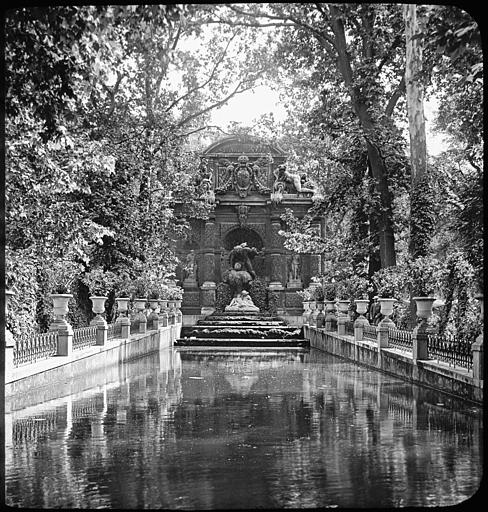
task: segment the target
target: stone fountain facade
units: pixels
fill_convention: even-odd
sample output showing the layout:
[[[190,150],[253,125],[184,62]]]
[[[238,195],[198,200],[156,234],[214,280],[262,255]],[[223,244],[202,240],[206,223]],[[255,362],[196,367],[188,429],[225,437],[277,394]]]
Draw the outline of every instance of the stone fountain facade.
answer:
[[[278,234],[283,227],[280,217],[288,207],[298,216],[302,218],[313,204],[313,191],[302,177],[301,184],[297,174],[286,173],[286,154],[281,148],[263,143],[256,139],[233,136],[221,140],[213,144],[201,155],[200,186],[202,200],[214,201],[215,207],[208,221],[191,219],[192,231],[190,239],[178,243],[177,252],[181,261],[191,261],[191,272],[177,269],[177,278],[185,290],[182,311],[190,323],[199,315],[211,314],[215,308],[216,288],[229,268],[229,253],[236,245],[246,242],[249,247],[254,247],[261,253],[253,259],[253,267],[257,277],[265,282],[269,290],[279,293],[278,312],[283,317],[302,317],[302,301],[296,292],[309,284],[311,276],[321,272],[321,256],[311,254],[295,256],[283,246],[284,238]],[[317,218],[314,223],[318,232],[323,235],[323,219]]]

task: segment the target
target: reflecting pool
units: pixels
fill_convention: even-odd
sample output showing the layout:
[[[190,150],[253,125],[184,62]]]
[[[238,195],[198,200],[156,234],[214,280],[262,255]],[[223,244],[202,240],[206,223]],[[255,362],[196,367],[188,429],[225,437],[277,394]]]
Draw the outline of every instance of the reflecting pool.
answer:
[[[87,389],[70,388],[69,379],[43,391],[43,403],[36,403],[32,397],[17,398],[6,405],[6,503],[18,507],[55,508],[140,508],[193,509],[343,507],[388,507],[452,505],[465,500],[477,491],[481,477],[482,412],[476,406],[351,363],[315,350],[205,350],[180,348],[163,350],[123,364],[106,373]]]

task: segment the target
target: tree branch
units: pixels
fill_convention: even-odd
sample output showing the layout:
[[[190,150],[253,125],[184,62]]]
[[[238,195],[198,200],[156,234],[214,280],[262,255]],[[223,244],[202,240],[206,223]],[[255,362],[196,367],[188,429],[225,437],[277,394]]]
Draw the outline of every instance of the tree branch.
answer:
[[[236,36],[237,32],[232,35],[227,44],[221,55],[217,61],[209,76],[205,82],[196,86],[188,91],[183,95],[174,100],[165,110],[165,112],[168,112],[181,101],[187,98],[192,94],[208,85],[213,79],[216,73],[218,68],[223,61],[227,53],[229,47],[231,43]]]
[[[402,39],[402,36],[398,35],[397,35],[392,43],[390,47],[385,53],[383,58],[380,62],[377,67],[377,73],[378,75],[381,71],[381,70],[391,56],[391,55],[393,51],[400,43]]]
[[[188,116],[178,123],[177,123],[176,127],[178,128],[186,124],[190,121],[210,111],[211,110],[224,104],[231,98],[235,95],[243,92],[252,88],[257,78],[265,72],[262,69],[253,80],[246,80],[240,81],[232,92],[224,98],[213,104],[205,108],[200,111],[195,113]],[[250,81],[254,83],[240,90],[239,90],[242,85]]]
[[[222,133],[222,134],[230,136],[232,134],[225,131],[223,129],[216,125],[206,125],[199,128],[190,131],[179,135],[176,137],[181,138],[182,138],[206,129],[216,129]]]
[[[259,18],[263,18],[271,20],[279,20],[283,22],[283,26],[294,26],[286,23],[287,20],[292,21],[294,25],[305,29],[313,33],[320,41],[322,43],[325,41],[329,43],[333,47],[335,47],[335,43],[333,39],[311,25],[290,15],[274,16],[270,14],[258,13],[257,14],[240,9],[230,4],[225,4],[228,8],[238,14],[256,19]]]
[[[394,109],[399,99],[405,91],[405,70],[404,70],[399,84],[395,91],[388,102],[385,110],[385,114],[387,117],[391,117]]]
[[[102,87],[107,91],[110,97],[110,105],[109,110],[107,114],[107,118],[111,117],[115,109],[115,95],[117,92],[124,75],[120,73],[117,70],[117,79],[115,84],[114,84],[113,88],[108,87],[107,85],[102,82],[101,83]]]

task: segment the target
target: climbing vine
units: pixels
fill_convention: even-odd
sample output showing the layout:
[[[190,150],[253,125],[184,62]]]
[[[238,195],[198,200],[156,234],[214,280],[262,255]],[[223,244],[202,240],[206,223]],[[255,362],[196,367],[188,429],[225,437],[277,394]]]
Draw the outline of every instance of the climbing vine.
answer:
[[[226,283],[221,282],[217,285],[216,290],[216,295],[215,308],[217,312],[223,312],[228,304],[229,305],[232,299],[232,295],[230,286]]]

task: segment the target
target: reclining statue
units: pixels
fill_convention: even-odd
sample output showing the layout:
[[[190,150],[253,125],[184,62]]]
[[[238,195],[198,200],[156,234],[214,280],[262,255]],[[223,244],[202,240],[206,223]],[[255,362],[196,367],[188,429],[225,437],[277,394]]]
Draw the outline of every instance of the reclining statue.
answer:
[[[225,311],[246,311],[259,312],[259,307],[255,306],[249,294],[246,290],[242,290],[239,295],[233,298],[231,302],[225,309]]]

